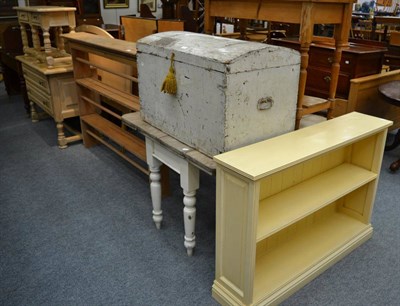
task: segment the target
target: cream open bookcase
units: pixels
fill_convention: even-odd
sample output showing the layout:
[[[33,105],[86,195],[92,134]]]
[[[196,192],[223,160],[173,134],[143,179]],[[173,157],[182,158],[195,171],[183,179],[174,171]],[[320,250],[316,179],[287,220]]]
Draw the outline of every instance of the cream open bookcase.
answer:
[[[388,127],[393,123],[390,121],[354,112],[331,120],[258,143],[215,156],[217,164],[216,278],[212,290],[214,298],[224,305],[276,305],[372,236],[372,228],[370,221]]]

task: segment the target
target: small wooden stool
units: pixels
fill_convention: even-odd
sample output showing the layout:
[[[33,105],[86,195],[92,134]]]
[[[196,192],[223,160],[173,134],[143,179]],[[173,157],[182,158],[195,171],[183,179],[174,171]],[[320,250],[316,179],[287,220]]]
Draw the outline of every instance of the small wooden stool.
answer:
[[[395,81],[390,82],[380,85],[378,89],[379,93],[384,97],[384,101],[398,107],[400,107],[400,79]],[[385,150],[388,151],[393,149],[397,147],[400,143],[400,129],[399,129],[392,144],[387,146],[386,146]],[[394,172],[398,170],[400,167],[400,159],[397,160],[390,165],[390,170]]]

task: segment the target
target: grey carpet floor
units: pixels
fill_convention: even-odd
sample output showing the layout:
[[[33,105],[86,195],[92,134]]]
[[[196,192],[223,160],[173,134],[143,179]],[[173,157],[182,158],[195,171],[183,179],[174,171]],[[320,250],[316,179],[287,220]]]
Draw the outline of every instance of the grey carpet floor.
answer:
[[[161,230],[156,229],[151,218],[151,202],[147,178],[105,147],[99,146],[87,149],[80,143],[73,144],[63,151],[57,147],[55,123],[49,118],[33,124],[27,117],[20,96],[6,96],[3,83],[0,83],[0,305],[218,305],[210,296],[215,266],[215,178],[201,174],[201,187],[198,192],[196,228],[197,246],[193,257],[186,256],[183,244],[182,199],[178,176],[171,171],[171,196],[163,200],[164,222]],[[399,148],[385,154],[372,221],[375,230],[373,238],[285,301],[282,305],[400,305],[400,202],[398,198],[400,183],[400,173],[392,174],[387,169],[390,163],[400,155]]]

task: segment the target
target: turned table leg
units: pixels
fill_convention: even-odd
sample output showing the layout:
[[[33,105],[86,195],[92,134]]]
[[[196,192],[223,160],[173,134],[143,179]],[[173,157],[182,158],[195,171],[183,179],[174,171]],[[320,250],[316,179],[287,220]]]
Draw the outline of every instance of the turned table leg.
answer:
[[[60,149],[68,148],[67,147],[67,140],[65,136],[64,130],[64,126],[62,121],[58,122],[56,122],[57,131],[57,135],[58,145]]]
[[[150,171],[150,187],[152,203],[153,208],[152,213],[153,217],[152,217],[157,229],[161,229],[161,223],[163,218],[161,206],[161,195],[162,191],[161,184],[161,178],[160,169],[161,163],[155,159],[154,159],[151,166],[149,167]]]
[[[400,159],[396,161],[391,164],[389,169],[391,170],[389,171],[396,172],[400,167]]]
[[[196,210],[195,206],[196,202],[196,191],[189,192],[184,190],[183,192],[184,194],[183,202],[184,204],[183,214],[184,218],[184,228],[185,232],[184,239],[184,245],[187,250],[188,256],[191,256],[196,243],[195,240],[195,230]]]
[[[161,206],[162,190],[160,169],[162,164],[158,159],[153,156],[154,148],[154,142],[150,139],[146,138],[146,157],[147,163],[149,167],[150,173],[149,177],[150,181],[150,190],[153,209],[152,212],[153,217],[152,217],[157,229],[161,229],[161,223],[163,218]]]
[[[184,246],[186,247],[188,256],[192,256],[196,243],[195,231],[196,211],[196,207],[195,209],[196,201],[196,191],[199,187],[199,175],[200,177],[199,169],[191,164],[186,160],[182,160],[180,166],[180,181],[184,196],[183,201],[184,207],[183,212],[185,233],[184,238]]]

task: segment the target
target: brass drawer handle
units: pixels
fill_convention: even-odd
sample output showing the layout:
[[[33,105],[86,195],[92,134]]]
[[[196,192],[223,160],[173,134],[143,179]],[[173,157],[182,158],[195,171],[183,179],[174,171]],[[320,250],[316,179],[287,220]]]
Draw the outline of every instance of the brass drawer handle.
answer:
[[[330,83],[331,81],[331,77],[330,76],[326,76],[325,75],[324,80],[326,83]]]

